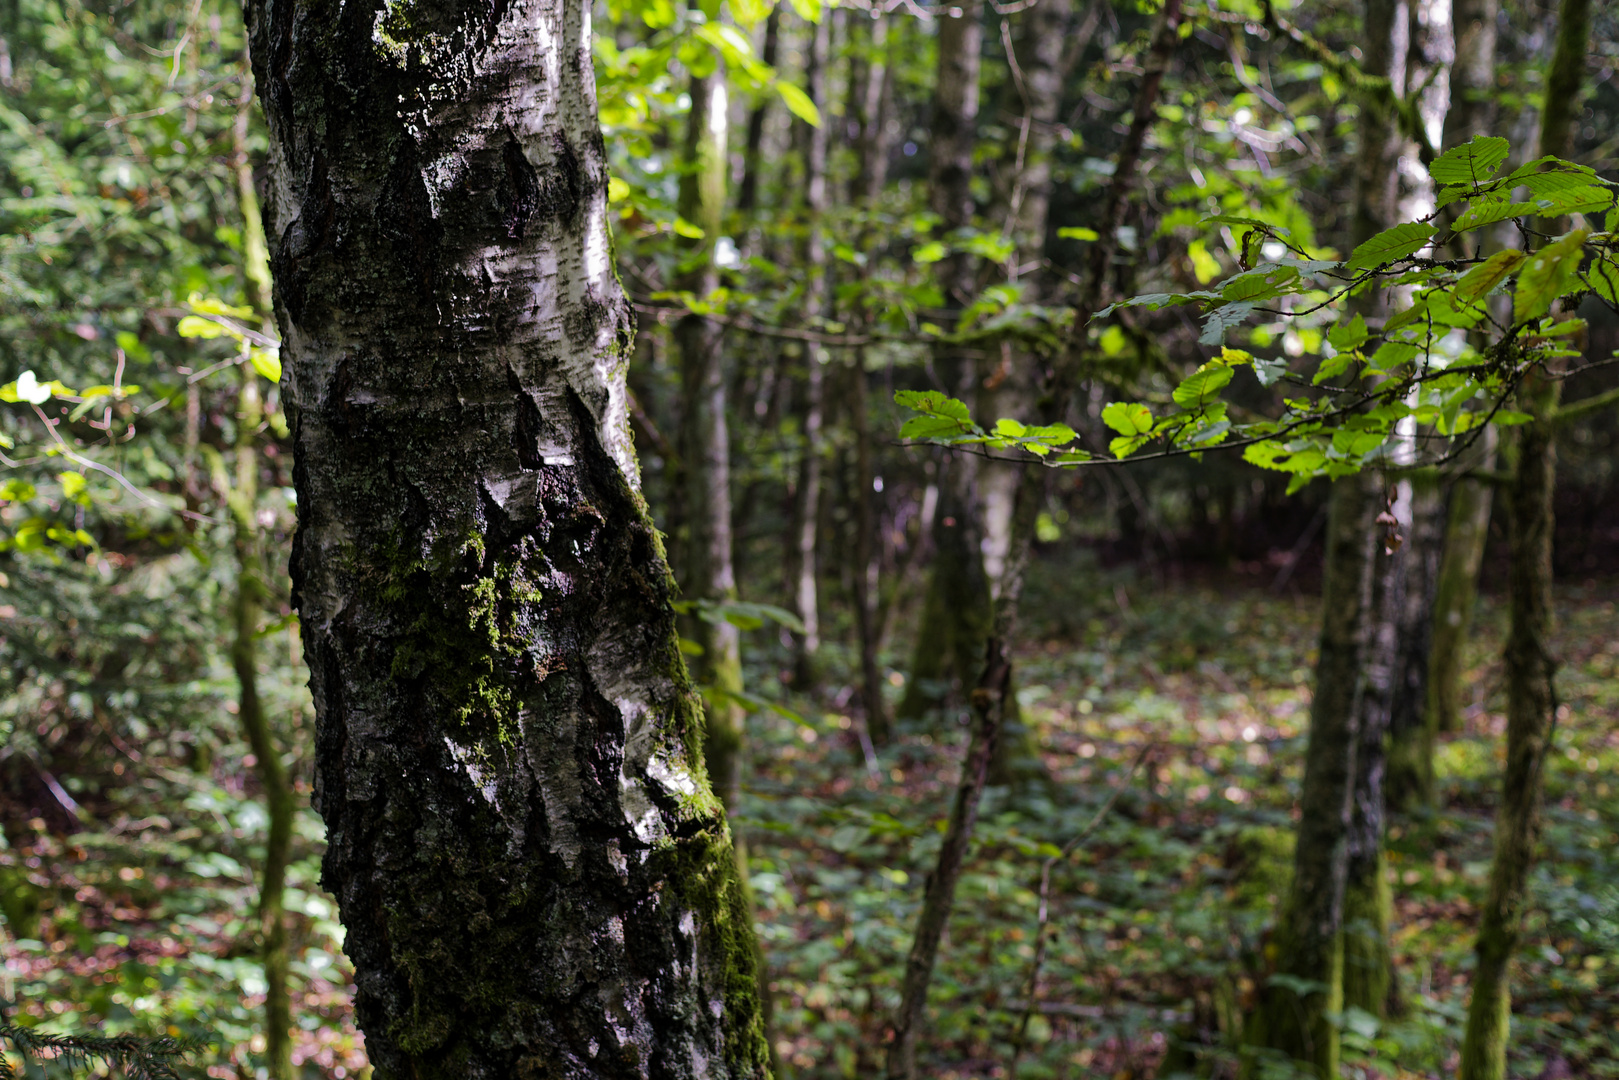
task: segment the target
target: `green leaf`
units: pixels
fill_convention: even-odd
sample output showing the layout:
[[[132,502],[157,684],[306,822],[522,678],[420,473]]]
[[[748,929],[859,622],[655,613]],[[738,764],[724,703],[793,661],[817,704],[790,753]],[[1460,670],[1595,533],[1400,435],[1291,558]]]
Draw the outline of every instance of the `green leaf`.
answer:
[[[1219,393],[1231,380],[1234,372],[1228,365],[1201,369],[1182,381],[1172,393],[1172,400],[1185,411],[1199,410],[1218,399]]]
[[[270,350],[255,348],[250,351],[249,359],[252,366],[261,376],[272,382],[279,382],[281,377],[282,369],[277,350]]]
[[[1589,184],[1585,184],[1547,194],[1537,199],[1535,204],[1539,214],[1549,217],[1556,217],[1574,213],[1587,213],[1609,209],[1614,203],[1613,191],[1607,187]]]
[[[1110,453],[1116,458],[1121,459],[1125,458],[1145,444],[1148,438],[1145,434],[1136,436],[1121,436],[1111,440],[1109,445]]]
[[[1455,295],[1457,302],[1471,304],[1491,292],[1519,266],[1527,256],[1521,251],[1509,249],[1495,253],[1483,262],[1471,268],[1456,282]]]
[[[952,417],[967,422],[970,416],[968,407],[965,403],[936,391],[916,391],[903,390],[895,392],[894,399],[895,404],[921,412]]]
[[[1512,218],[1531,216],[1538,212],[1535,204],[1526,202],[1510,202],[1504,197],[1476,201],[1458,218],[1453,227],[1453,231],[1459,233]]]
[[[798,87],[784,80],[776,80],[775,87],[784,104],[796,116],[813,127],[819,128],[822,122],[820,112],[812,100]]]
[[[177,332],[181,337],[196,339],[213,339],[227,335],[227,329],[216,321],[195,315],[181,317],[177,327]]]
[[[26,481],[11,478],[0,490],[0,500],[15,502],[23,502],[33,498],[38,491],[34,486]]]
[[[962,422],[952,418],[933,415],[910,417],[902,424],[899,434],[901,438],[914,439],[946,438],[960,434],[971,428]]]
[[[1430,175],[1438,184],[1478,184],[1490,179],[1505,161],[1510,151],[1510,145],[1507,139],[1494,136],[1475,136],[1470,142],[1453,148],[1436,158],[1429,166]]]
[[[998,434],[1013,438],[1022,437],[1028,429],[1025,425],[1015,419],[1007,418],[1002,418],[997,421],[994,431]]]
[[[672,227],[675,234],[688,239],[703,239],[704,231],[701,227],[677,216]]]
[[[1204,329],[1198,339],[1200,344],[1211,345],[1221,345],[1226,330],[1243,322],[1257,305],[1249,300],[1225,305],[1209,313],[1205,318]]]
[[[1296,268],[1285,266],[1259,271],[1253,271],[1233,277],[1223,284],[1220,297],[1227,301],[1261,301],[1281,295],[1289,290],[1287,286],[1301,277]]]
[[[1356,359],[1356,354],[1352,352],[1341,352],[1322,361],[1313,380],[1313,385],[1319,385],[1329,379],[1343,374]]]
[[[1548,312],[1554,300],[1568,291],[1583,257],[1584,243],[1591,233],[1587,228],[1571,231],[1529,256],[1520,274],[1514,297],[1514,320],[1520,322],[1540,317]]]
[[[1492,419],[1493,423],[1504,426],[1514,426],[1528,423],[1534,419],[1530,414],[1518,411],[1506,409],[1501,409],[1496,412]]]
[[[1060,227],[1057,232],[1058,238],[1085,241],[1094,241],[1099,239],[1099,234],[1093,229],[1082,227]]]
[[[1328,342],[1335,349],[1341,352],[1350,351],[1358,348],[1368,340],[1369,332],[1363,316],[1357,312],[1348,323],[1340,322],[1328,332]]]
[[[916,248],[912,254],[913,261],[919,264],[925,265],[937,262],[945,258],[949,253],[949,248],[943,243],[939,241],[930,241]]]
[[[1435,230],[1431,224],[1411,222],[1397,225],[1378,234],[1355,248],[1345,266],[1349,271],[1358,271],[1387,265],[1409,256],[1427,246]]]
[[[1152,414],[1148,406],[1138,403],[1113,402],[1107,405],[1102,411],[1101,418],[1108,427],[1122,435],[1131,437],[1145,434],[1151,431],[1154,423]]]

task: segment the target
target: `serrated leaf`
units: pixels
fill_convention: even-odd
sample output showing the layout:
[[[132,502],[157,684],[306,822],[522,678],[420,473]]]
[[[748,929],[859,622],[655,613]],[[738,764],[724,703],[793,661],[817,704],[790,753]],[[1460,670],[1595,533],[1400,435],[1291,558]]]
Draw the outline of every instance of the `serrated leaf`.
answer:
[[[1471,304],[1490,293],[1522,263],[1527,256],[1521,251],[1510,249],[1495,253],[1483,262],[1471,268],[1456,282],[1455,295],[1457,302]]]
[[[1351,272],[1382,266],[1410,256],[1428,245],[1435,230],[1432,224],[1409,222],[1397,225],[1378,234],[1355,248],[1345,266]]]
[[[1520,322],[1540,317],[1548,312],[1553,301],[1565,292],[1573,281],[1583,255],[1585,241],[1591,233],[1589,229],[1578,229],[1568,233],[1529,256],[1520,272],[1514,296],[1514,320]]]
[[[1200,344],[1213,346],[1222,344],[1226,330],[1244,321],[1257,305],[1250,300],[1225,305],[1214,310],[1205,317],[1204,328],[1198,339]]]
[[[1028,430],[1025,425],[1015,419],[1007,418],[1001,418],[996,423],[994,431],[998,434],[1012,438],[1022,437]]]
[[[1150,410],[1146,405],[1135,403],[1114,402],[1107,405],[1102,411],[1101,418],[1107,426],[1121,435],[1131,437],[1144,434],[1151,431],[1154,421]]]
[[[936,391],[920,391],[903,390],[895,392],[894,399],[896,404],[922,412],[952,417],[964,421],[969,419],[970,413],[967,405],[961,401]]]
[[[1269,360],[1257,359],[1253,362],[1253,369],[1256,376],[1263,387],[1269,387],[1275,384],[1288,370],[1288,362],[1283,358]]]
[[[1260,301],[1278,296],[1289,289],[1285,287],[1300,277],[1299,271],[1292,267],[1273,267],[1268,269],[1252,271],[1232,277],[1221,286],[1221,298],[1227,301]]]
[[[1539,214],[1549,217],[1555,217],[1576,213],[1587,213],[1609,209],[1614,203],[1613,190],[1602,186],[1586,184],[1546,194],[1537,198],[1535,204]]]
[[[1328,332],[1328,342],[1335,349],[1341,352],[1357,349],[1369,338],[1369,331],[1361,313],[1357,313],[1346,323],[1341,321]]]
[[[912,417],[906,420],[902,425],[899,433],[901,438],[914,439],[945,438],[962,433],[964,429],[961,423],[951,418],[928,415]]]
[[[1458,218],[1453,226],[1453,231],[1459,233],[1512,218],[1531,216],[1537,213],[1536,204],[1527,202],[1510,202],[1504,197],[1476,201]]]
[[[1143,435],[1135,436],[1120,436],[1110,441],[1109,448],[1111,454],[1116,458],[1121,459],[1125,458],[1146,443],[1148,436]]]
[[[1181,382],[1172,393],[1172,399],[1183,410],[1196,411],[1217,400],[1219,393],[1231,380],[1234,373],[1230,366],[1220,366],[1197,371]]]
[[[1343,374],[1356,359],[1356,354],[1347,351],[1338,353],[1334,356],[1323,360],[1319,366],[1318,370],[1312,381],[1314,385],[1319,385],[1327,380]]]
[[[1467,143],[1453,148],[1436,158],[1429,166],[1430,175],[1438,184],[1478,184],[1491,178],[1506,159],[1510,150],[1510,144],[1506,138],[1478,135]]]
[[[1422,351],[1414,344],[1402,341],[1387,341],[1370,357],[1370,369],[1381,372],[1388,372],[1414,359]]]

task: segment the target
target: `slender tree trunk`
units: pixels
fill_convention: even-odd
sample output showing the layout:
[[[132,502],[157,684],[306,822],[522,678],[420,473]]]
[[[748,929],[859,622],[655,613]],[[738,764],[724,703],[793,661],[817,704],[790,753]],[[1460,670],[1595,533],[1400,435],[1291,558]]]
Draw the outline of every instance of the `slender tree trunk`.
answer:
[[[737,210],[744,215],[752,213],[758,207],[758,185],[767,111],[771,103],[771,95],[764,95],[749,113],[746,129],[744,148],[744,172],[738,187]],[[772,67],[776,64],[779,46],[779,26],[783,4],[771,8],[766,20],[760,57],[764,64]]]
[[[925,1010],[926,994],[943,929],[947,925],[961,868],[961,855],[969,843],[990,760],[1011,693],[1010,645],[1014,638],[1025,571],[1034,536],[1043,479],[1031,469],[1020,486],[1014,508],[1009,557],[994,609],[994,623],[985,647],[985,662],[970,699],[973,723],[961,778],[935,870],[930,877],[911,950],[887,1063],[889,1077],[916,1076],[916,1041]],[[1153,34],[1126,137],[1115,158],[1113,175],[1099,225],[1100,242],[1095,245],[1084,290],[1075,306],[1075,327],[1064,355],[1046,381],[1041,404],[1047,418],[1061,414],[1075,385],[1072,375],[1078,359],[1087,347],[1089,318],[1101,305],[1127,196],[1133,187],[1145,135],[1155,118],[1160,89],[1174,53],[1181,21],[1181,0],[1166,0]]]
[[[1320,639],[1292,881],[1266,953],[1274,959],[1274,971],[1244,1032],[1246,1075],[1265,1053],[1311,1064],[1322,1078],[1337,1077],[1338,1033],[1328,1015],[1342,1006],[1343,909],[1363,685],[1361,671],[1366,653],[1374,553],[1379,534],[1374,519],[1380,507],[1364,475],[1334,481],[1330,501]]]
[[[982,524],[977,496],[978,462],[968,455],[956,455],[940,477],[941,503],[935,522],[934,553],[907,689],[896,714],[914,719],[943,700],[927,690],[953,677],[967,692],[979,671],[990,618],[991,597],[981,555]],[[953,9],[939,20],[934,107],[931,120],[929,194],[931,207],[940,217],[939,232],[946,237],[973,222],[974,204],[970,189],[978,112],[982,35],[982,2],[978,1]],[[953,252],[935,265],[946,310],[964,308],[976,292],[976,259],[966,252]],[[976,380],[973,360],[948,343],[934,348],[933,365],[948,394],[970,398]]]
[[[316,712],[316,804],[329,830],[323,880],[337,897],[356,974],[355,1012],[377,1080],[568,1075],[762,1077],[767,1073],[751,927],[723,812],[703,773],[701,708],[678,651],[671,578],[639,492],[623,385],[634,320],[613,272],[606,222],[607,163],[595,111],[589,7],[575,0],[477,9],[429,0],[392,12],[285,0],[253,0],[247,13],[255,76],[271,131],[269,221],[301,516],[291,566]]]
[[[1504,1080],[1511,1010],[1509,967],[1521,933],[1528,878],[1540,836],[1545,761],[1550,750],[1557,707],[1554,679],[1557,663],[1551,652],[1553,506],[1556,466],[1555,425],[1562,382],[1535,372],[1520,387],[1521,407],[1535,419],[1519,429],[1513,478],[1506,494],[1511,551],[1509,635],[1503,655],[1508,703],[1505,768],[1495,827],[1495,847],[1487,898],[1481,911],[1471,995],[1458,1080]],[[1569,156],[1590,34],[1590,0],[1562,0],[1557,40],[1547,79],[1539,154]]]
[[[826,355],[819,342],[804,342],[805,383],[803,449],[794,519],[796,548],[794,593],[797,612],[805,628],[799,643],[797,682],[802,689],[815,686],[819,639],[817,535],[819,530],[824,449],[823,442]],[[829,268],[822,220],[827,209],[828,96],[831,20],[825,17],[812,26],[811,48],[807,66],[808,93],[825,118],[820,126],[805,125],[805,188],[803,205],[808,227],[805,245],[806,283],[804,311],[812,322],[826,315]]]
[[[1413,771],[1413,799],[1430,804],[1436,796],[1433,757],[1438,733],[1460,730],[1462,653],[1469,633],[1487,539],[1494,494],[1491,484],[1464,478],[1456,482],[1450,494],[1444,543],[1434,601],[1428,702],[1421,735],[1424,744],[1415,750],[1419,764]],[[1489,470],[1495,466],[1496,431],[1492,426],[1482,437],[1487,446],[1481,466]]]
[[[265,592],[256,512],[258,469],[256,442],[263,412],[256,371],[243,364],[237,417],[236,478],[223,492],[232,514],[233,546],[237,572],[232,660],[239,686],[238,717],[255,758],[255,771],[264,790],[268,822],[265,860],[261,872],[258,908],[260,951],[266,983],[265,1017],[266,1065],[270,1080],[291,1080],[294,1071],[291,1056],[292,1005],[288,982],[290,965],[285,914],[284,891],[296,807],[293,789],[258,693],[256,648],[261,600]],[[244,269],[255,308],[266,318],[272,317],[273,305],[267,246],[252,169],[246,151],[250,99],[243,100],[235,129],[236,172],[244,229]]]
[[[1024,278],[1025,266],[1037,266],[1045,253],[1052,180],[1052,159],[1063,89],[1068,72],[1098,23],[1095,7],[1075,33],[1071,0],[1046,0],[1019,15],[1015,45],[1009,32],[1002,41],[1011,50],[1008,66],[1015,69],[1007,110],[1021,114],[1005,207],[1006,227],[1016,244],[1006,272],[1010,281],[1023,281],[1032,298],[1047,299],[1044,274]],[[1016,698],[1014,672],[1013,689],[1006,702],[1003,725],[990,766],[990,784],[1009,786],[1018,794],[1051,793],[1053,786],[1033,730],[1025,723]],[[993,596],[999,597],[1013,545],[1012,523],[1024,466],[989,465],[980,471],[985,514],[985,568]],[[986,417],[1028,415],[1036,362],[1014,342],[1005,343],[1000,367],[980,383],[978,412]]]
[[[686,315],[676,324],[675,337],[682,379],[681,433],[688,541],[680,573],[686,597],[700,602],[721,603],[736,598],[732,545],[729,440],[722,326],[701,315]],[[726,94],[723,73],[717,68],[707,75],[692,77],[685,154],[690,170],[682,177],[680,203],[681,216],[703,230],[703,236],[689,243],[685,256],[689,267],[676,286],[704,298],[719,286],[713,248],[721,230],[725,196],[726,142]],[[694,665],[699,683],[706,688],[705,760],[713,789],[728,809],[734,809],[740,796],[745,714],[736,696],[743,689],[738,628],[725,619],[697,617],[691,620],[692,638],[702,650]]]
[[[1552,617],[1551,568],[1555,474],[1554,416],[1561,382],[1536,378],[1523,394],[1522,407],[1537,419],[1520,428],[1512,483],[1506,494],[1511,550],[1509,635],[1503,657],[1508,699],[1506,764],[1495,827],[1495,848],[1487,897],[1481,911],[1469,1008],[1459,1073],[1460,1080],[1502,1080],[1506,1075],[1506,1051],[1511,1009],[1509,966],[1520,936],[1529,873],[1539,841],[1544,762],[1549,751],[1557,702],[1553,678],[1557,665],[1548,648]]]
[[[1328,527],[1328,570],[1323,586],[1321,640],[1297,836],[1294,878],[1274,932],[1276,969],[1246,1027],[1244,1043],[1312,1066],[1321,1077],[1337,1077],[1341,1040],[1331,1015],[1350,1003],[1379,1015],[1384,1012],[1390,977],[1387,946],[1389,905],[1382,877],[1383,784],[1391,670],[1398,645],[1399,562],[1387,559],[1381,574],[1373,558],[1376,514],[1384,508],[1372,477],[1335,481]],[[1391,112],[1366,99],[1361,105],[1351,243],[1357,244],[1393,224],[1399,144]],[[1406,61],[1395,53],[1395,0],[1367,0],[1362,65],[1367,74],[1388,77]],[[1243,1061],[1247,1074],[1261,1056],[1257,1049]],[[1353,942],[1345,942],[1345,922],[1353,922]]]
[[[1432,615],[1428,694],[1425,712],[1413,746],[1397,739],[1390,752],[1411,762],[1400,766],[1400,777],[1393,793],[1403,808],[1432,803],[1436,795],[1433,761],[1438,732],[1458,730],[1462,649],[1468,633],[1493,500],[1492,486],[1466,478],[1456,481],[1451,490]],[[1452,0],[1452,18],[1455,55],[1450,73],[1449,100],[1441,148],[1449,149],[1494,131],[1498,0]],[[1488,430],[1484,468],[1494,468],[1495,430]]]
[[[877,608],[881,584],[876,542],[875,474],[867,406],[868,386],[865,349],[856,349],[851,357],[849,417],[855,440],[855,526],[856,530],[854,588],[866,733],[875,746],[885,745],[891,737],[880,666],[881,628]],[[869,22],[867,41],[869,53],[865,67],[860,117],[859,164],[852,195],[870,214],[876,211],[884,180],[891,141],[887,119],[887,94],[892,82],[887,54],[889,18],[881,16],[866,21],[855,17],[851,25]],[[863,306],[854,313],[857,324],[864,328],[869,318]]]
[[[1389,806],[1399,811],[1433,802],[1435,733],[1429,729],[1430,704],[1433,698],[1433,635],[1441,566],[1446,547],[1447,507],[1437,478],[1423,474],[1410,479],[1411,519],[1402,549],[1405,563],[1404,595],[1399,613],[1398,646],[1389,721],[1388,764],[1385,788]]]

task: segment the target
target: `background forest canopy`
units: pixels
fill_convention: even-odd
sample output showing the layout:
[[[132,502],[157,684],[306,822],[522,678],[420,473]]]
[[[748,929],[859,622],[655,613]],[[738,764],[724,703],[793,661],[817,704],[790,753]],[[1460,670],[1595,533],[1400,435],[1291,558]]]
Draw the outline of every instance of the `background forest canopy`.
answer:
[[[894,2],[603,0],[590,14],[612,254],[637,328],[621,369],[641,493],[677,583],[678,642],[705,714],[694,770],[720,800],[757,943],[731,929],[737,972],[714,1001],[740,1019],[720,1071],[782,1077],[1619,1077],[1619,501],[1614,498],[1619,395],[1619,15],[1587,0],[1430,0]],[[263,224],[285,192],[239,6],[221,0],[0,1],[0,1059],[0,1075],[364,1076],[456,1074],[495,1006],[422,976],[408,1024],[358,1010],[354,919],[346,939],[313,780],[335,753],[317,718],[289,558],[309,482],[294,394],[307,237]],[[530,582],[508,566],[465,581],[400,551],[372,552],[378,592],[427,620],[389,643],[383,673],[409,691],[455,668],[444,742],[469,777],[521,758],[505,692]],[[602,194],[545,187],[514,140],[488,195],[515,245],[555,200]],[[367,46],[399,71],[488,40],[430,30],[389,0]],[[465,616],[479,649],[434,643],[437,623]],[[439,228],[424,197],[418,234],[384,234],[399,252]],[[485,558],[481,534],[456,549],[457,568]]]

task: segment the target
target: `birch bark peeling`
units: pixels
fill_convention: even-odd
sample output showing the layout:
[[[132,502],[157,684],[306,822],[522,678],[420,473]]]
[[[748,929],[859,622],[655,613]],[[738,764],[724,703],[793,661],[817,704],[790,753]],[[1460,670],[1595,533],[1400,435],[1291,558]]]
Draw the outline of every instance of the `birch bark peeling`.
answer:
[[[613,270],[606,218],[606,162],[595,110],[589,7],[576,0],[518,0],[477,7],[437,0],[365,6],[326,0],[250,0],[247,14],[255,79],[271,132],[269,229],[294,442],[300,522],[291,565],[317,716],[315,802],[329,829],[322,881],[337,897],[356,974],[355,1010],[377,1077],[762,1077],[766,1072],[751,933],[724,816],[701,768],[702,711],[678,652],[667,563],[639,493],[623,378],[634,322]]]

